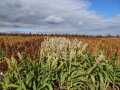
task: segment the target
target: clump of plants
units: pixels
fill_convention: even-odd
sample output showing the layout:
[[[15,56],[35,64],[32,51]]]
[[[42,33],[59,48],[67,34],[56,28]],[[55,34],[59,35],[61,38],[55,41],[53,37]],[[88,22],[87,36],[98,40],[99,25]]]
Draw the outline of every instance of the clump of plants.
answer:
[[[7,58],[5,59],[8,65],[8,70],[4,73],[3,77],[0,82],[0,87],[5,90],[106,90],[110,89],[115,90],[119,90],[120,88],[120,65],[115,65],[115,60],[111,58],[109,60],[105,58],[105,57],[102,52],[97,56],[93,56],[92,54],[87,51],[87,48],[88,44],[84,44],[84,43],[76,39],[75,40],[71,40],[64,38],[47,38],[47,39],[43,41],[41,45],[39,57],[35,58],[34,60],[29,57],[25,57],[24,54],[22,54],[18,52],[18,60],[17,60],[13,57],[10,59]]]

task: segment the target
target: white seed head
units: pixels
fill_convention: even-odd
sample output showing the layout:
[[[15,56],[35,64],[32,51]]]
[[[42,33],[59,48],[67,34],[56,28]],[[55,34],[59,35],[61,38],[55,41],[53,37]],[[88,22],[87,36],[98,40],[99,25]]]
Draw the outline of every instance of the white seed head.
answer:
[[[54,59],[59,60],[63,60],[65,61],[73,59],[74,57],[78,57],[76,56],[81,54],[76,54],[82,51],[83,50],[85,50],[88,45],[89,44],[85,44],[81,50],[82,42],[82,41],[77,40],[79,39],[75,39],[74,41],[61,37],[57,38],[59,37],[56,38],[48,38],[42,42],[41,47],[41,51],[40,56],[42,57],[46,57],[50,59],[48,60],[53,60],[54,65],[53,63],[54,66],[56,62],[55,60],[54,62]],[[59,59],[55,59],[58,57],[59,57]],[[51,56],[53,57],[48,57]]]
[[[85,51],[87,49],[88,45],[87,43],[83,46],[82,51]]]
[[[102,62],[102,60],[104,56],[102,53],[96,60],[96,63],[99,63],[101,60]]]
[[[3,75],[3,72],[0,72],[0,75]]]

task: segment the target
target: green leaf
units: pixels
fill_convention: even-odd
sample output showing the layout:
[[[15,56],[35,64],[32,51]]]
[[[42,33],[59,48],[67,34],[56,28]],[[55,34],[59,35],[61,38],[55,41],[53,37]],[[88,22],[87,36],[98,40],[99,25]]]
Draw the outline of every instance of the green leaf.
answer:
[[[31,81],[34,76],[34,71],[30,71],[28,75],[26,77],[26,84],[30,86],[31,86],[32,82],[33,81]]]
[[[79,77],[75,78],[70,78],[68,79],[69,81],[74,83],[79,82],[90,82],[84,77]]]
[[[95,62],[94,66],[88,69],[87,73],[90,74],[94,69],[97,65]]]
[[[103,73],[99,73],[100,85],[100,90],[104,90],[105,86],[104,78],[102,74]]]
[[[89,83],[88,85],[90,88],[90,90],[95,90],[95,86],[93,84]]]
[[[33,86],[33,90],[37,90],[36,83],[34,79]]]
[[[90,75],[91,77],[92,82],[95,86],[95,76],[94,75]]]
[[[49,88],[49,90],[53,90],[53,88],[51,84],[44,82],[40,88],[39,87],[40,90],[43,89],[44,90],[45,88]]]
[[[27,90],[25,85],[23,81],[20,81],[21,88],[20,86],[20,88],[24,89],[22,90]]]
[[[48,90],[53,90],[53,89],[52,85],[47,83],[46,86],[50,89]]]
[[[16,88],[20,86],[13,84],[8,84],[10,85],[6,85],[6,87],[16,87]]]
[[[77,71],[73,71],[71,75],[72,78],[77,77],[82,75],[86,75],[87,73],[85,71],[81,70],[75,70]]]
[[[67,72],[63,73],[63,75],[61,77],[61,83],[62,85],[65,81],[65,80],[67,77],[69,73]]]

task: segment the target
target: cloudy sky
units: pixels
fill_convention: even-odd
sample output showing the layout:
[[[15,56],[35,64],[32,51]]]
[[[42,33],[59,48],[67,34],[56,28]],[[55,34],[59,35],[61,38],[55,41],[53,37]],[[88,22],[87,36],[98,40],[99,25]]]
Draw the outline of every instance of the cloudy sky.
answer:
[[[105,35],[110,34],[115,35],[119,34],[120,36],[120,0],[0,0],[0,32],[23,32],[42,33],[65,33],[72,34],[70,33],[79,34],[89,34],[94,35],[92,34],[99,35],[97,34]]]

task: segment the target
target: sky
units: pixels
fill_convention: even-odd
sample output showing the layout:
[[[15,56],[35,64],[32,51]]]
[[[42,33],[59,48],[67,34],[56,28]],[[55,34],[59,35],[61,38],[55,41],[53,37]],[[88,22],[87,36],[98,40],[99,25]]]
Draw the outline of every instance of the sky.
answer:
[[[69,34],[81,34],[100,35],[109,35],[107,34],[116,35],[120,35],[120,0],[0,0],[0,32],[4,32],[9,33],[13,32],[18,33],[27,33],[31,32],[34,33],[50,33]]]
[[[90,10],[94,10],[97,14],[100,14],[104,16],[104,18],[111,18],[115,16],[120,14],[120,0],[88,0],[90,1],[92,5],[90,6]]]

